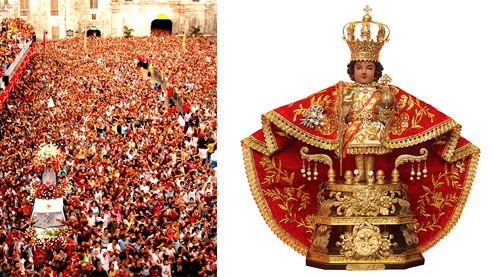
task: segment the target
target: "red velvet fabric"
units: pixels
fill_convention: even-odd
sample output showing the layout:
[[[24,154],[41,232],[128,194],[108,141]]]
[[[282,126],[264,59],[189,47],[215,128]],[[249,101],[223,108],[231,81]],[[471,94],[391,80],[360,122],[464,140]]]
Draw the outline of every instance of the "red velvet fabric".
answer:
[[[450,118],[429,105],[396,87],[391,86],[391,90],[396,97],[398,108],[393,121],[385,127],[390,129],[385,142],[392,152],[384,155],[375,155],[375,171],[380,169],[385,172],[386,180],[390,180],[395,160],[401,154],[420,155],[421,147],[429,150],[427,161],[420,163],[420,171],[427,169],[427,178],[410,180],[412,163],[407,163],[398,167],[401,181],[408,186],[411,209],[417,221],[417,233],[421,250],[425,251],[434,245],[454,226],[460,215],[472,183],[479,153],[479,149],[459,135],[460,127]],[[344,179],[339,176],[339,160],[332,149],[325,149],[319,145],[314,146],[295,130],[300,130],[335,146],[338,136],[336,119],[326,123],[335,131],[328,133],[301,126],[299,120],[308,108],[315,102],[325,108],[324,117],[336,118],[338,88],[337,84],[291,104],[275,109],[273,113],[281,116],[278,123],[275,117],[263,115],[263,128],[271,131],[273,137],[266,135],[266,131],[260,130],[242,142],[251,149],[251,166],[257,175],[254,183],[250,180],[256,199],[263,214],[270,212],[272,220],[265,219],[280,238],[287,237],[286,242],[291,245],[290,240],[304,249],[310,246],[314,223],[313,217],[318,207],[317,196],[319,184],[326,181],[328,165],[317,163],[318,180],[307,181],[300,172],[303,166],[314,168],[314,163],[303,162],[298,149],[306,145],[309,149],[309,154],[321,153],[329,155],[332,159],[339,183]],[[355,169],[354,156],[349,154],[343,161],[343,171]],[[274,138],[276,150],[268,147]],[[259,204],[259,194],[264,199],[265,205]],[[283,121],[288,123],[287,127],[278,128]],[[418,163],[413,163],[414,171],[418,171]],[[266,127],[265,118],[273,122]],[[266,146],[266,152],[261,148]]]

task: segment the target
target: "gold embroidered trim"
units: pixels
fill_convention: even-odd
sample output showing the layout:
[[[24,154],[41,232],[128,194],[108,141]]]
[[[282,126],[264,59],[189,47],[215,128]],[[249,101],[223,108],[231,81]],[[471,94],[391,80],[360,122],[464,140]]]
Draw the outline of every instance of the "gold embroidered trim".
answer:
[[[269,154],[270,153],[271,154],[278,150],[278,146],[271,129],[270,121],[263,115],[261,119],[262,119],[263,133],[265,138],[266,146]]]
[[[473,148],[477,149],[477,151],[472,153],[469,164],[464,183],[464,187],[459,200],[451,217],[448,222],[444,227],[432,240],[428,242],[424,245],[419,248],[422,253],[426,251],[432,247],[448,234],[458,221],[460,217],[468,197],[475,175],[480,154],[479,150],[480,149],[474,146]]]
[[[395,148],[400,148],[413,146],[429,140],[453,130],[452,134],[445,150],[443,158],[447,161],[451,161],[457,143],[460,136],[460,132],[461,126],[452,119],[448,119],[424,132],[405,138],[387,141],[383,139],[382,146],[365,147],[346,147],[347,154],[383,154],[390,153]],[[278,149],[268,121],[273,123],[279,128],[288,134],[299,140],[308,144],[314,146],[327,150],[335,150],[339,145],[338,139],[333,140],[319,137],[309,133],[296,126],[275,111],[271,111],[262,115],[263,129],[266,140],[266,144],[268,148],[268,153],[272,153]],[[385,132],[390,129],[386,125]],[[387,132],[384,137],[387,138]]]
[[[449,119],[437,125],[422,133],[400,139],[391,140],[387,141],[383,140],[383,145],[389,148],[398,148],[409,147],[424,142],[441,135],[446,133],[454,128],[458,125],[453,119]],[[385,131],[385,138],[388,138],[387,133],[391,129],[386,126]]]
[[[353,155],[370,154],[380,155],[385,154],[392,152],[392,149],[387,148],[381,145],[365,145],[351,146],[347,145],[345,148],[347,154]]]
[[[264,154],[265,155],[270,155],[267,148],[266,147],[265,143],[260,141],[252,136],[249,136],[241,141],[242,143],[259,152]]]
[[[322,138],[311,134],[303,130],[290,122],[285,118],[273,110],[263,115],[262,117],[267,119],[288,134],[299,140],[308,144],[314,146],[327,150],[333,150],[337,148],[339,144],[337,139],[333,140]],[[269,147],[270,142],[267,142],[268,139],[266,136],[266,143]],[[275,139],[273,138],[268,138],[270,139]],[[271,151],[274,152],[275,150]]]
[[[300,242],[289,235],[275,220],[267,203],[265,199],[261,188],[259,182],[253,157],[252,149],[244,143],[242,143],[242,147],[245,167],[252,194],[262,216],[271,230],[272,230],[277,237],[296,251],[301,254],[305,256],[307,254],[308,248]]]
[[[451,162],[452,157],[456,148],[456,146],[460,137],[461,128],[461,124],[457,124],[457,126],[452,130],[450,138],[447,143],[445,150],[443,153],[443,159],[449,162]]]
[[[458,149],[456,149],[454,154],[451,160],[453,162],[457,161],[473,154],[474,153],[479,152],[479,148],[471,143],[469,141],[469,143],[465,145]]]

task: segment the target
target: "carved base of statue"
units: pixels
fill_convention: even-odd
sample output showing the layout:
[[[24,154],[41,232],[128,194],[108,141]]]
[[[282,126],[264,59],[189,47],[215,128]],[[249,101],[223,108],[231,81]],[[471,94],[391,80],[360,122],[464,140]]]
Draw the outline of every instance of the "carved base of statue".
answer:
[[[361,182],[349,170],[345,172],[345,178],[344,182],[335,181],[335,173],[329,172],[329,182],[321,184],[318,195],[319,206],[314,218],[316,226],[311,245],[307,254],[306,265],[326,269],[369,270],[396,269],[403,269],[424,264],[424,259],[418,248],[418,239],[415,226],[416,221],[410,209],[407,188],[399,179],[399,171],[395,168],[391,174],[392,178],[389,182],[384,181],[385,175],[382,169],[373,174],[373,158],[371,166],[365,182]],[[402,159],[411,160],[426,158],[426,151],[422,150],[423,157],[404,155],[396,164],[403,163]],[[313,156],[302,153],[303,157],[307,159]]]

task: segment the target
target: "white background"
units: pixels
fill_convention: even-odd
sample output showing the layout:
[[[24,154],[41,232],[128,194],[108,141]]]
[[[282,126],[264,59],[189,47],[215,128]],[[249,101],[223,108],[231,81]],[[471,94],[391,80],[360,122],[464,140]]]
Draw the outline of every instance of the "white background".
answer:
[[[243,164],[240,141],[261,127],[260,115],[274,108],[290,103],[342,80],[348,81],[346,67],[350,57],[349,49],[342,39],[341,28],[348,22],[361,20],[365,4],[371,5],[373,20],[387,24],[391,31],[391,40],[381,51],[380,59],[385,68],[384,72],[391,76],[394,84],[450,116],[463,126],[462,135],[481,148],[481,157],[473,186],[461,218],[453,230],[435,246],[425,253],[425,265],[401,271],[369,272],[373,276],[435,276],[457,274],[477,274],[481,272],[498,272],[498,263],[500,242],[498,238],[500,186],[498,164],[499,116],[500,70],[498,16],[500,5],[484,1],[302,1],[262,0],[240,1],[218,0],[218,43],[218,137],[219,160],[218,183],[219,218],[218,231],[218,276],[362,276],[367,272],[326,271],[305,266],[305,258],[278,239],[265,223],[251,195]]]

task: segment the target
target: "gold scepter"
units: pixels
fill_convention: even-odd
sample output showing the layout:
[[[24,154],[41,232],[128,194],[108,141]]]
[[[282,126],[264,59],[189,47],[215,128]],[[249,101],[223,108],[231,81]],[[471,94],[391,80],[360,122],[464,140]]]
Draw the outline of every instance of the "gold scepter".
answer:
[[[340,176],[342,176],[343,172],[342,170],[343,154],[344,134],[345,122],[343,118],[343,93],[344,85],[343,81],[339,81],[339,98],[340,96],[339,103],[339,112],[338,110],[339,118],[338,123],[339,125],[338,129],[339,143],[340,141],[339,148],[339,159],[340,157],[339,164]]]

